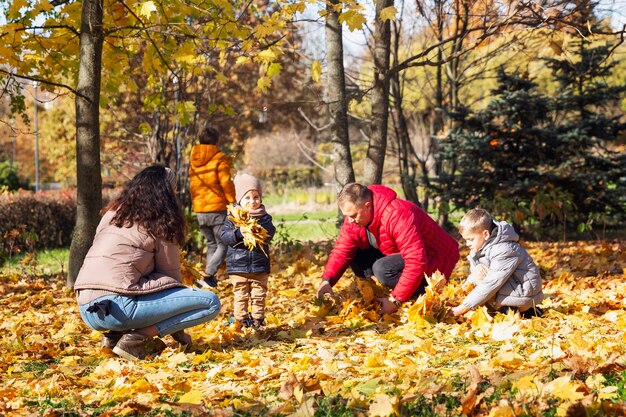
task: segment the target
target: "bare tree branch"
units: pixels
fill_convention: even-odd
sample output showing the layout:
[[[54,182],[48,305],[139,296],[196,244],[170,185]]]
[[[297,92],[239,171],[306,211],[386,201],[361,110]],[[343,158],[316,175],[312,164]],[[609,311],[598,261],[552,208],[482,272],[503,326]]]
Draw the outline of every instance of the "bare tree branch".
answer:
[[[308,124],[314,129],[318,132],[320,132],[329,128],[331,124],[332,123],[329,123],[321,127],[316,126],[307,116],[301,108],[298,108],[298,111]]]
[[[65,84],[59,83],[54,82],[40,77],[34,76],[30,76],[21,74],[17,74],[6,70],[0,67],[0,72],[14,78],[19,78],[27,80],[34,81],[47,85],[58,87],[66,89],[76,95],[80,95],[76,89]]]

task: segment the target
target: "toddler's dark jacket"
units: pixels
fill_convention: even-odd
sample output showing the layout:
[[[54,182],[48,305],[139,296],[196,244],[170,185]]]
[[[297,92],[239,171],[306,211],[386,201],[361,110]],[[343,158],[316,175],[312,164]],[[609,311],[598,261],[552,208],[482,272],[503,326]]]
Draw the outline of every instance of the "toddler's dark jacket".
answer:
[[[234,223],[229,219],[226,220],[222,228],[220,236],[221,240],[228,246],[226,260],[226,266],[228,274],[235,273],[270,273],[269,242],[273,237],[276,229],[272,222],[272,216],[266,213],[257,219],[258,224],[268,231],[268,237],[266,241],[263,245],[263,250],[258,245],[251,251],[243,244],[243,237],[239,228],[235,227]]]

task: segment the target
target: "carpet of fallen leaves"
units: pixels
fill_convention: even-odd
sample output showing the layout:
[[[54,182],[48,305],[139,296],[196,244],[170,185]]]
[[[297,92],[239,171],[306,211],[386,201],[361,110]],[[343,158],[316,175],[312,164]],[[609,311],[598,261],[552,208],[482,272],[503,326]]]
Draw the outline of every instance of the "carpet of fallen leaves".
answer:
[[[232,290],[223,280],[218,290],[224,309],[215,321],[189,330],[195,341],[190,351],[184,352],[167,336],[163,340],[169,345],[160,355],[142,362],[129,362],[100,347],[100,334],[87,328],[81,320],[72,293],[66,289],[63,277],[3,276],[0,283],[0,415],[104,415],[182,415],[383,416],[396,415],[451,416],[575,416],[626,415],[626,241],[603,242],[527,243],[527,248],[540,267],[545,281],[545,314],[542,318],[523,319],[514,314],[489,316],[486,310],[476,310],[461,323],[445,317],[446,308],[461,301],[460,283],[468,271],[466,261],[460,261],[450,282],[438,293],[432,291],[391,316],[379,317],[375,297],[386,292],[373,282],[357,280],[348,272],[337,286],[338,299],[319,304],[313,300],[328,248],[311,245],[283,254],[274,253],[268,304],[267,328],[260,330],[243,330],[228,322],[232,312]]]

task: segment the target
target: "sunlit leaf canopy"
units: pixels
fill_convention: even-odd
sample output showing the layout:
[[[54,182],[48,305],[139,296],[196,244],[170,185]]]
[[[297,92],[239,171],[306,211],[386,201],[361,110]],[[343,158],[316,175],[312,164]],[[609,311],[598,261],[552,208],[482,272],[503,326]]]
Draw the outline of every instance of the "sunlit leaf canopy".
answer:
[[[144,2],[104,1],[104,14],[103,80],[102,87],[103,94],[137,90],[131,75],[139,74],[153,85],[163,84],[164,79],[172,79],[183,74],[208,76],[219,80],[224,78],[222,71],[227,61],[234,58],[234,66],[254,65],[260,68],[259,76],[266,79],[260,88],[269,87],[272,77],[279,75],[281,67],[276,63],[283,45],[281,32],[295,13],[304,9],[304,3],[261,5],[252,2],[219,0],[194,2],[186,1],[159,2],[150,0]],[[79,36],[81,13],[81,2],[71,1],[55,6],[46,0],[31,2],[20,0],[12,2],[0,2],[0,8],[6,10],[6,22],[1,28],[0,64],[8,72],[43,81],[42,88],[52,91],[63,86],[72,89],[76,85],[79,57]]]

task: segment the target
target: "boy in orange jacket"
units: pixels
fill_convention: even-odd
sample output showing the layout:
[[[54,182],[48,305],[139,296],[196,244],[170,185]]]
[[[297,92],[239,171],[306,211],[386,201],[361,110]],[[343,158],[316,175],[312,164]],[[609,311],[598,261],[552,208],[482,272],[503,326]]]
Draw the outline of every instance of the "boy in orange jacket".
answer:
[[[206,261],[204,278],[194,284],[200,288],[217,287],[216,273],[226,256],[227,247],[221,240],[219,236],[227,214],[227,204],[235,202],[235,189],[231,177],[231,169],[227,156],[221,152],[218,146],[219,138],[219,132],[211,126],[205,126],[199,134],[199,143],[192,147],[189,167],[190,187],[193,209],[198,219],[200,231],[206,240]]]

